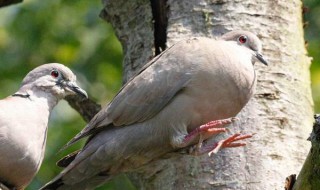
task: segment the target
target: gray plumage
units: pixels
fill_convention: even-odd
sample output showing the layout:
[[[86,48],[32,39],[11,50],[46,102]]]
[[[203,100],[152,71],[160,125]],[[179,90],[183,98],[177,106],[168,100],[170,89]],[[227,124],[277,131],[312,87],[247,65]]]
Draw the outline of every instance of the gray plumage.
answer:
[[[216,40],[207,38],[193,38],[179,42],[168,49],[148,63],[142,70],[125,85],[108,105],[100,111],[74,139],[70,141],[69,145],[86,136],[91,135],[83,149],[63,159],[59,164],[67,167],[60,174],[41,189],[92,189],[108,180],[119,173],[133,170],[168,152],[198,143],[198,138],[187,143],[184,141],[187,134],[201,125],[213,120],[217,120],[236,116],[249,100],[254,92],[256,77],[253,64],[257,59],[266,64],[266,62],[260,54],[261,48],[260,40],[250,32],[242,31],[233,31]]]
[[[42,65],[29,72],[23,80],[20,89],[14,94],[4,99],[0,100],[0,182],[11,188],[20,189],[24,189],[31,181],[37,172],[43,159],[45,147],[48,121],[51,111],[58,102],[61,99],[68,95],[78,94],[85,97],[87,96],[85,92],[76,85],[76,77],[70,69],[60,64],[54,63]]]

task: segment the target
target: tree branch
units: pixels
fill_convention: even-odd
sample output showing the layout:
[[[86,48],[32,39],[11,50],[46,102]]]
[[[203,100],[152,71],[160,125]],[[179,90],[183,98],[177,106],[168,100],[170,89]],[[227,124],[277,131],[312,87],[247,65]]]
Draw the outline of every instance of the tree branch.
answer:
[[[90,99],[83,99],[79,97],[75,96],[69,96],[65,98],[69,105],[77,111],[79,112],[79,113],[86,122],[89,122],[101,109],[101,105],[97,104],[97,103]]]
[[[308,140],[310,140],[312,144],[312,146],[306,159],[302,169],[293,188],[293,190],[309,190],[320,189],[320,114],[317,114],[313,117],[315,118],[315,122],[313,126],[313,130]]]

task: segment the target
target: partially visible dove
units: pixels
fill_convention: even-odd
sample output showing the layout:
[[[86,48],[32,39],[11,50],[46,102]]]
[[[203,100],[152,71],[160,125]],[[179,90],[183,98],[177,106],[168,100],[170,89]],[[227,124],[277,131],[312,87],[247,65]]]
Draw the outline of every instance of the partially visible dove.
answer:
[[[77,136],[70,141],[69,145],[86,136],[90,136],[83,149],[64,158],[57,164],[66,167],[58,176],[42,188],[46,190],[66,189],[70,190],[93,189],[119,173],[131,171],[169,152],[182,148],[195,145],[218,133],[226,131],[223,126],[234,121],[232,117],[236,116],[249,100],[254,92],[256,81],[256,76],[253,65],[257,60],[267,65],[267,63],[261,54],[261,41],[253,34],[246,31],[232,31],[217,39],[201,38],[193,38],[179,42],[168,49],[145,65],[139,73],[123,86],[111,102],[97,114]],[[208,144],[196,147],[196,153],[200,154],[207,153],[216,153],[220,148],[244,146],[244,143],[234,142],[239,140],[251,137],[251,135],[244,135],[236,134],[213,145]]]
[[[0,100],[0,182],[10,188],[19,190],[25,188],[31,181],[38,171],[43,159],[46,141],[48,121],[50,113],[59,100],[68,95],[79,95],[83,97],[87,97],[86,92],[76,85],[76,77],[69,68],[57,63],[51,63],[42,65],[29,72],[23,80],[20,89],[12,95],[4,99]]]

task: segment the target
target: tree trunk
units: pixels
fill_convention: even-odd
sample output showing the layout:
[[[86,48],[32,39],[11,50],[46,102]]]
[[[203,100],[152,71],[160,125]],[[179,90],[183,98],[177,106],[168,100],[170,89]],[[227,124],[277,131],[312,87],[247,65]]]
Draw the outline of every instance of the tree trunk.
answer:
[[[135,185],[140,189],[251,189],[283,189],[285,177],[299,171],[309,148],[307,140],[308,134],[311,130],[313,114],[309,72],[310,60],[306,55],[304,44],[302,21],[302,4],[300,0],[285,1],[248,0],[239,1],[229,0],[161,0],[160,6],[160,12],[151,7],[152,0],[104,0],[104,9],[101,16],[113,25],[124,50],[124,81],[128,80],[138,70],[153,57],[158,45],[159,23],[158,18],[167,18],[167,22],[163,24],[161,30],[166,26],[167,35],[164,41],[168,47],[181,39],[193,36],[202,36],[213,37],[235,29],[243,29],[256,33],[263,43],[264,56],[268,59],[270,66],[266,67],[259,64],[255,65],[258,76],[257,90],[254,97],[239,115],[241,121],[229,127],[231,132],[256,133],[246,147],[224,150],[211,157],[206,155],[199,157],[191,156],[182,152],[169,154],[129,175]],[[167,14],[159,16],[154,14]]]

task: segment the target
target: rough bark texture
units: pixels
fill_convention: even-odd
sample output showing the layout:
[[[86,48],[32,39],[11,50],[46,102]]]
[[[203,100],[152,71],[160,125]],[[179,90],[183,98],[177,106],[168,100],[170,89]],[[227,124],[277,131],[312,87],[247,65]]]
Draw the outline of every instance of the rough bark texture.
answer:
[[[310,60],[306,55],[303,34],[301,8],[301,0],[288,1],[284,0],[193,0],[167,0],[168,15],[167,42],[167,47],[184,38],[192,36],[205,36],[212,37],[236,29],[243,29],[255,32],[263,42],[264,53],[270,64],[269,68],[259,64],[255,65],[258,75],[258,81],[256,94],[246,107],[238,116],[242,120],[229,128],[232,133],[243,131],[247,133],[257,133],[248,143],[247,147],[224,150],[217,155],[196,157],[181,153],[172,153],[167,155],[162,159],[154,162],[129,175],[138,189],[235,189],[239,190],[246,189],[283,189],[285,177],[300,170],[308,148],[307,136],[312,124],[312,103],[309,70]],[[104,0],[104,9],[101,16],[113,25],[124,50],[124,81],[133,76],[136,71],[154,55],[154,34],[151,4],[149,0]]]
[[[121,43],[124,51],[123,71],[124,75],[123,79],[124,83],[134,75],[143,65],[145,63],[153,57],[154,45],[154,38],[152,18],[152,14],[150,1],[146,0],[136,0],[132,1],[120,0],[103,1],[105,8],[101,13],[100,16],[109,22],[113,25],[117,36]]]
[[[315,122],[313,126],[313,130],[309,139],[312,142],[312,146],[306,159],[302,169],[299,174],[298,178],[293,188],[295,190],[315,190],[320,189],[320,157],[319,159],[320,153],[320,116],[318,113],[315,117]]]
[[[78,111],[79,113],[86,122],[89,122],[101,109],[101,105],[97,104],[97,103],[90,99],[82,99],[81,97],[73,96],[69,96],[65,98],[71,107]]]

